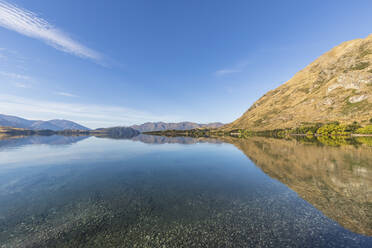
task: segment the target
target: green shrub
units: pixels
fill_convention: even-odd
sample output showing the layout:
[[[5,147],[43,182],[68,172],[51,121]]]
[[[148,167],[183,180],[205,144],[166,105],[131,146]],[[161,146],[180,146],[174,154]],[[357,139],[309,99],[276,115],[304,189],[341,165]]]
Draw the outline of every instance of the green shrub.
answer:
[[[368,146],[372,146],[372,137],[357,137],[356,140],[361,143],[364,144],[366,144]]]
[[[349,140],[342,136],[320,136],[316,139],[321,143],[328,146],[337,146],[346,145],[350,144]]]
[[[345,131],[353,133],[358,129],[362,127],[361,126],[358,122],[354,121],[353,123],[346,126],[346,130]]]
[[[311,123],[304,123],[305,125],[295,128],[290,131],[291,134],[305,134],[309,133],[309,132],[313,134],[316,133],[319,128],[324,124],[320,123],[317,123],[312,125],[308,125]]]
[[[345,125],[332,124],[328,124],[321,127],[317,130],[317,134],[323,136],[341,135],[342,136],[351,134],[349,133],[351,132],[347,131],[347,126]]]
[[[306,134],[308,136],[313,136],[315,134],[313,132],[309,130]]]
[[[356,132],[356,133],[361,134],[372,134],[372,125],[368,125],[362,128],[357,129]]]

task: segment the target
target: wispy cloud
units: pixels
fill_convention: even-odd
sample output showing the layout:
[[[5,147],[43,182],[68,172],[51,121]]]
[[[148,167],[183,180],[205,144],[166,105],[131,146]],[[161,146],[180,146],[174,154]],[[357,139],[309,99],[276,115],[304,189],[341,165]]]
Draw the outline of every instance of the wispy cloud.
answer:
[[[61,96],[70,97],[79,97],[77,95],[66,92],[56,92],[54,93]]]
[[[5,59],[6,57],[3,53],[5,50],[5,48],[0,48],[0,59]]]
[[[26,75],[15,73],[10,72],[0,71],[0,75],[5,76],[10,78],[15,79],[30,80],[32,78]]]
[[[32,87],[28,84],[20,83],[21,82],[16,82],[14,85],[15,87],[20,88],[30,88]]]
[[[15,50],[4,48],[0,48],[0,63],[3,62],[7,63],[2,65],[3,68],[5,66],[3,65],[8,65],[13,64],[13,67],[16,67],[25,70],[26,66],[26,62],[30,62],[29,58],[27,58],[21,53]],[[1,29],[1,24],[0,27]]]
[[[242,70],[232,69],[220,69],[222,70],[217,70],[215,73],[216,75],[221,76],[229,74],[237,73],[241,71]]]
[[[42,120],[57,119],[68,119],[74,121],[91,128],[106,127],[124,125],[140,124],[149,121],[180,121],[181,118],[173,116],[161,116],[143,111],[129,108],[106,105],[71,103],[66,103],[50,101],[44,101],[10,95],[0,95],[0,113],[4,114],[15,115],[30,119],[38,119]]]
[[[215,75],[218,76],[222,76],[232,74],[238,73],[243,71],[248,64],[248,62],[246,61],[242,61],[233,66],[229,68],[225,68],[215,71]]]
[[[32,12],[18,7],[2,0],[0,0],[0,26],[17,32],[26,36],[42,40],[57,49],[77,56],[94,60],[98,62],[101,60],[101,55],[97,52],[84,46],[78,42],[72,39],[66,34]]]

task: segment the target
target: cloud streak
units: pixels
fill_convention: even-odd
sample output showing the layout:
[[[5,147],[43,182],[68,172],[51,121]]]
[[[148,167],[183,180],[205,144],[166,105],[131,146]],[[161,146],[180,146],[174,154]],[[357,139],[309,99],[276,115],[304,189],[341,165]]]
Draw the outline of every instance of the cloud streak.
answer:
[[[56,92],[54,93],[61,96],[70,97],[77,97],[79,96],[66,92]]]
[[[59,119],[68,119],[91,128],[119,126],[124,126],[135,124],[140,124],[149,121],[179,121],[180,118],[172,116],[161,116],[143,111],[122,107],[106,105],[72,103],[66,103],[51,101],[44,101],[10,95],[4,95],[0,94],[0,113],[2,114],[15,115],[29,119],[38,119],[42,120]]]
[[[234,69],[220,69],[222,70],[218,70],[214,73],[218,76],[221,76],[229,74],[237,73],[241,71],[240,70]]]
[[[230,68],[226,68],[219,70],[215,71],[215,75],[218,76],[223,76],[231,74],[239,73],[244,71],[244,70],[247,66],[249,64],[248,61],[243,61],[236,64],[236,65]]]
[[[70,38],[69,36],[32,12],[27,10],[21,9],[14,5],[1,0],[0,1],[0,26],[17,32],[26,36],[38,39],[43,41],[57,49],[83,58],[87,58],[99,62],[102,58],[99,53],[88,48]]]
[[[25,88],[23,89],[31,88],[31,86],[27,84],[17,82],[13,85],[15,85],[15,87],[20,88]]]
[[[0,75],[2,75],[10,78],[15,79],[30,80],[31,78],[28,76],[20,74],[8,72],[0,71]]]

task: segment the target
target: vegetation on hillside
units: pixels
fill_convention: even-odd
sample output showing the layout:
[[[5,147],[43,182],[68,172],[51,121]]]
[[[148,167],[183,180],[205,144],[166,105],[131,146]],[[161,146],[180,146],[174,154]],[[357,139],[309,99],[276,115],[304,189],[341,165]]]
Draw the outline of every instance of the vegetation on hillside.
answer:
[[[362,127],[357,129],[356,132],[358,134],[372,134],[372,125],[368,125],[364,127]]]
[[[240,138],[245,138],[257,136],[260,137],[271,137],[283,139],[293,139],[293,138],[305,143],[315,143],[332,146],[365,144],[370,145],[372,144],[372,138],[368,137],[359,137],[356,140],[352,137],[356,135],[361,136],[365,136],[372,135],[372,125],[368,125],[363,127],[357,122],[348,125],[335,122],[330,123],[304,123],[304,125],[295,128],[277,129],[271,130],[255,131],[244,129],[234,129],[229,131],[217,129],[204,129],[182,130],[171,130],[151,132],[145,132],[145,134],[158,135],[171,137],[182,136],[198,138],[203,137],[222,137],[230,136]]]

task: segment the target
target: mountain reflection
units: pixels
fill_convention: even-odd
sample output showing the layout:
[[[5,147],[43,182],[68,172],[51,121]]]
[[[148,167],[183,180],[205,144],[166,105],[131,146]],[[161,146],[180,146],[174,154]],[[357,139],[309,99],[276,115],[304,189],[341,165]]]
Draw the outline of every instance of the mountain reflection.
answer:
[[[187,144],[206,143],[223,143],[223,141],[217,139],[209,138],[202,138],[182,137],[171,137],[163,136],[147,135],[141,134],[137,136],[132,138],[132,140],[137,141],[138,141],[149,144],[175,144],[173,143],[182,144]]]
[[[269,176],[278,180],[293,190],[302,198],[311,204],[328,217],[336,221],[345,228],[353,232],[370,236],[372,235],[372,147],[365,145],[354,146],[348,145],[338,147],[315,144],[303,143],[293,140],[289,140],[259,137],[254,137],[243,139],[226,137],[217,139],[207,138],[175,137],[140,135],[132,139],[147,143],[159,144],[170,143],[190,144],[201,143],[218,143],[225,142],[233,144]],[[358,142],[367,144],[369,142]]]
[[[170,144],[174,143],[183,144],[208,143],[231,143],[239,149],[264,172],[271,177],[280,181],[294,191],[302,198],[322,212],[323,214],[337,222],[345,228],[353,232],[370,236],[372,235],[372,146],[367,146],[369,141],[357,146],[348,145],[336,147],[332,146],[317,145],[290,140],[256,137],[252,137],[243,139],[227,137],[216,139],[209,138],[171,137],[147,135],[140,134],[134,137],[106,137],[104,138],[129,139],[149,144]],[[50,136],[34,136],[0,137],[0,150],[35,144],[62,145],[70,145],[88,138],[90,136],[63,136],[54,135]]]
[[[337,147],[312,145],[300,143],[294,140],[285,140],[257,137],[245,139],[229,139],[225,140],[235,145],[260,168],[271,177],[276,179],[283,183],[293,190],[302,198],[321,211],[328,217],[336,221],[345,228],[357,233],[372,236],[372,148],[365,145],[357,146],[345,146]]]
[[[70,145],[76,143],[85,139],[89,137],[87,136],[64,136],[56,135],[46,136],[33,135],[29,136],[0,136],[0,150],[5,149],[20,147],[28,145],[36,144],[57,145]]]

